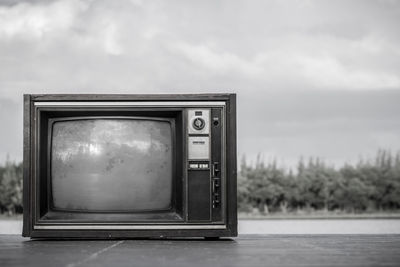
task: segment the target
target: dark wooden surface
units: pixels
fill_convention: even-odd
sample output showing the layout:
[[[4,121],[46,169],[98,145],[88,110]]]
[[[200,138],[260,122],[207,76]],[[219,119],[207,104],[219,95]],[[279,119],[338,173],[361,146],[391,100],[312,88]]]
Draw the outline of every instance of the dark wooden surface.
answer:
[[[400,235],[258,235],[243,235],[231,240],[223,239],[218,241],[192,240],[116,240],[56,241],[38,241],[11,235],[0,235],[0,266],[66,266],[70,267],[79,266],[235,266],[400,266]]]

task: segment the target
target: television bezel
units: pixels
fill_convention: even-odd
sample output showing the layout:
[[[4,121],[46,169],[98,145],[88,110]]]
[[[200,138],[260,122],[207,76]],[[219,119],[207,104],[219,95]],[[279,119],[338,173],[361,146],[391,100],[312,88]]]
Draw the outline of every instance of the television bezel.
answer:
[[[59,122],[70,121],[95,120],[137,120],[160,121],[170,123],[171,129],[171,146],[172,144],[171,153],[172,153],[171,174],[172,179],[171,184],[172,189],[169,207],[165,209],[149,210],[108,210],[90,211],[92,210],[85,211],[81,209],[56,208],[54,205],[54,199],[52,185],[52,180],[48,178],[47,186],[47,190],[49,193],[49,198],[48,209],[57,212],[56,211],[78,213],[87,213],[91,214],[96,213],[143,213],[152,212],[150,213],[159,212],[163,213],[166,212],[173,212],[176,205],[176,196],[177,192],[176,183],[176,168],[177,170],[176,161],[176,142],[177,144],[175,129],[175,118],[166,118],[150,116],[146,117],[147,116],[78,116],[76,117],[72,117],[50,118],[49,120],[47,133],[48,137],[47,145],[47,159],[49,159],[47,166],[47,177],[51,177],[52,167],[52,151],[54,124]]]
[[[201,236],[210,237],[237,236],[237,231],[236,183],[237,169],[236,142],[236,94],[199,94],[159,95],[114,95],[60,94],[52,94],[50,95],[24,95],[24,176],[23,201],[24,207],[23,236],[55,238],[119,238],[142,237],[196,237]],[[38,126],[36,103],[45,102],[74,102],[78,105],[83,102],[107,102],[115,103],[132,102],[142,102],[144,105],[149,102],[172,103],[178,103],[175,109],[179,108],[179,103],[188,103],[196,107],[196,102],[224,102],[225,110],[225,134],[226,138],[224,143],[226,162],[225,174],[226,184],[226,193],[225,220],[224,225],[210,225],[206,223],[190,224],[177,224],[173,227],[168,227],[162,224],[158,225],[149,222],[143,223],[143,227],[127,230],[119,226],[100,229],[66,229],[61,226],[50,229],[42,229],[34,227],[37,222],[35,214],[37,210],[35,196],[37,188],[31,179],[37,175],[35,168],[38,164],[38,145],[35,130]],[[82,112],[85,113],[85,107],[82,107]],[[125,225],[122,220],[121,225]]]

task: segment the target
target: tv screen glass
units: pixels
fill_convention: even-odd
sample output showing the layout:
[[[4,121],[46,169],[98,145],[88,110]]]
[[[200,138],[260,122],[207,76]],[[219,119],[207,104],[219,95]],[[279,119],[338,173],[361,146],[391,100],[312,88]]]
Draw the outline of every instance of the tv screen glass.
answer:
[[[166,120],[136,118],[126,119],[80,119],[57,121],[53,124],[51,140],[51,188],[53,208],[59,210],[90,212],[133,212],[169,210],[171,207],[173,176],[173,134],[171,122]]]

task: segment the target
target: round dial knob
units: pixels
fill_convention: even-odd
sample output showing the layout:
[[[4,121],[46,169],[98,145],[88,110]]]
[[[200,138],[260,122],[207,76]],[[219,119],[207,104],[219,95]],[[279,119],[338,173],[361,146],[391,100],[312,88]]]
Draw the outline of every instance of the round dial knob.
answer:
[[[198,130],[202,130],[205,126],[205,121],[201,118],[196,118],[194,119],[192,124],[194,129]]]

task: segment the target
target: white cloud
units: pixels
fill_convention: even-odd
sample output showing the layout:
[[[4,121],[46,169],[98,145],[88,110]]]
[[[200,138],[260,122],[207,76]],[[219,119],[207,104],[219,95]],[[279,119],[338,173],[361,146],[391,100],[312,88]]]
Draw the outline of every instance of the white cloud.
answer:
[[[115,55],[120,55],[123,53],[123,49],[121,45],[117,40],[118,36],[118,30],[117,25],[111,22],[105,27],[104,32],[104,44],[105,50],[108,54]]]
[[[213,73],[225,74],[231,72],[237,72],[242,75],[250,77],[259,75],[264,69],[260,68],[252,62],[238,56],[228,51],[220,50],[220,51],[205,44],[191,45],[187,43],[180,42],[175,44],[175,48],[188,59],[194,64],[204,68]]]
[[[312,58],[312,57],[301,56],[295,60],[299,68],[299,72],[303,73],[304,77],[313,83],[316,88],[327,88],[364,89],[379,89],[400,88],[400,79],[399,75],[378,71],[363,69],[360,65],[357,69],[347,68],[336,59],[331,57]]]
[[[87,1],[69,0],[50,2],[35,5],[28,3],[21,3],[10,7],[8,6],[0,6],[0,37],[5,38],[11,38],[15,37],[26,38],[42,38],[44,35],[53,33],[62,30],[68,30],[73,24],[77,15],[86,10],[89,6]]]
[[[356,40],[323,35],[306,35],[297,33],[285,36],[275,37],[270,47],[256,56],[254,61],[258,68],[263,69],[264,77],[275,79],[275,84],[285,85],[285,81],[291,81],[295,84],[304,85],[300,87],[309,87],[314,89],[367,90],[400,89],[400,73],[392,65],[400,66],[400,60],[397,48],[387,40],[370,36]]]
[[[211,73],[221,75],[225,74],[238,75],[243,79],[254,79],[260,82],[273,82],[284,87],[286,81],[303,84],[313,88],[324,89],[372,90],[391,89],[400,89],[400,73],[382,68],[378,69],[370,62],[366,65],[364,60],[357,60],[361,58],[375,57],[381,53],[384,53],[387,46],[384,40],[364,39],[358,41],[337,39],[330,37],[329,39],[316,37],[314,38],[297,36],[288,38],[284,36],[281,40],[282,44],[263,51],[253,57],[247,58],[215,46],[205,44],[191,45],[182,41],[174,46],[177,50],[194,65]],[[324,44],[327,40],[330,44]],[[297,48],[292,44],[298,44]],[[346,49],[350,51],[342,53]]]

